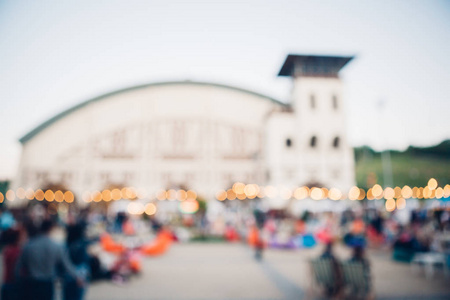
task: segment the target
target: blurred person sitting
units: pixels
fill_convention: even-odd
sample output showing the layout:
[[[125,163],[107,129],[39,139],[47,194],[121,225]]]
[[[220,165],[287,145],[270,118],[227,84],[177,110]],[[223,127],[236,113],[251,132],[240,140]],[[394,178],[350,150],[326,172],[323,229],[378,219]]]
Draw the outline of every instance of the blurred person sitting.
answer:
[[[21,251],[19,243],[20,239],[20,231],[17,229],[9,229],[3,233],[5,245],[6,245],[3,252],[3,277],[1,291],[1,299],[8,300],[17,299],[18,293],[17,283],[14,272],[16,265],[18,259]]]
[[[18,260],[16,268],[16,275],[20,281],[21,296],[23,300],[52,300],[54,297],[54,284],[59,268],[77,280],[78,285],[83,285],[84,283],[82,278],[78,276],[75,267],[71,264],[63,247],[52,240],[49,236],[53,227],[53,222],[50,220],[44,220],[41,225],[40,232],[34,236],[26,243]]]

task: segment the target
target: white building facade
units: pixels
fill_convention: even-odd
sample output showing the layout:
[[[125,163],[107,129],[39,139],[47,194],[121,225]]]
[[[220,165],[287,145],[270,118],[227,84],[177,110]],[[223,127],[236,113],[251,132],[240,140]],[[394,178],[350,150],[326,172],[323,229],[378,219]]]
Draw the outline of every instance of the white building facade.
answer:
[[[151,195],[162,189],[191,189],[207,200],[213,199],[217,191],[229,188],[235,181],[292,188],[307,185],[347,190],[355,183],[353,150],[347,142],[342,84],[337,73],[352,57],[288,55],[279,75],[292,77],[293,85],[292,94],[289,104],[263,95],[238,88],[217,84],[189,81],[156,83],[129,88],[91,99],[52,118],[21,138],[23,149],[17,178],[13,183],[14,188],[44,189],[48,186],[61,186],[73,192],[78,200],[85,191],[99,191],[112,187],[129,186],[144,189]]]

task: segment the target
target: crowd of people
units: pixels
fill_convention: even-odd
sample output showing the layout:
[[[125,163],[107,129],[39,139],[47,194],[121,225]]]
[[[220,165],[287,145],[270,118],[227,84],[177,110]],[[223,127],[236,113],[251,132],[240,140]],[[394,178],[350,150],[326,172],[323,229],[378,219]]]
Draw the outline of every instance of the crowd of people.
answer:
[[[216,236],[230,242],[246,242],[254,247],[256,260],[262,260],[264,249],[269,247],[287,249],[310,248],[320,244],[326,245],[325,250],[321,257],[338,261],[333,251],[333,245],[339,241],[352,248],[353,254],[350,261],[360,261],[365,267],[366,272],[370,277],[370,265],[364,254],[367,247],[393,250],[393,259],[406,261],[410,261],[414,253],[426,251],[443,251],[441,240],[450,228],[450,215],[448,211],[413,211],[407,220],[398,218],[395,213],[387,213],[374,209],[346,210],[340,213],[332,212],[313,213],[306,211],[299,217],[294,217],[285,211],[243,210],[230,210],[221,215],[212,217],[205,213],[194,215],[153,216],[145,219],[141,216],[131,216],[124,212],[109,214],[95,210],[66,214],[64,218],[55,214],[50,214],[44,210],[33,208],[12,213],[2,207],[0,213],[0,224],[3,261],[2,300],[17,299],[53,299],[56,291],[61,290],[63,300],[83,300],[89,282],[94,279],[107,278],[117,282],[123,282],[129,272],[140,272],[140,263],[132,260],[138,250],[149,254],[162,253],[165,246],[154,246],[142,243],[139,247],[132,246],[128,249],[122,245],[115,244],[110,236],[101,236],[105,232],[114,235],[138,235],[144,230],[154,233],[165,231],[171,240],[187,241],[196,233],[202,236]],[[89,252],[89,248],[98,242],[114,244],[105,246],[118,254],[115,261],[106,269],[98,257]],[[64,243],[57,243],[52,235],[52,229],[56,226],[64,229]],[[333,295],[339,288],[341,275],[336,266],[335,273],[335,286],[329,286],[329,293]],[[54,289],[58,278],[61,288]],[[191,236],[186,238],[186,232],[191,232]],[[88,228],[91,233],[87,236]]]

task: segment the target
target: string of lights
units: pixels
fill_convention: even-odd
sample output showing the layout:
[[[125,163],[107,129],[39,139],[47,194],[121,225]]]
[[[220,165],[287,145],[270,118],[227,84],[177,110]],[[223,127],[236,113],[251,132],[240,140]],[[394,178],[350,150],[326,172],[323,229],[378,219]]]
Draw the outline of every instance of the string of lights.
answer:
[[[383,187],[377,183],[367,190],[356,186],[351,187],[346,193],[336,188],[314,187],[303,186],[291,189],[285,187],[265,186],[260,186],[256,184],[247,184],[240,182],[234,183],[231,188],[217,191],[215,199],[222,201],[245,200],[259,198],[280,198],[286,200],[294,199],[301,200],[309,198],[317,201],[327,199],[336,201],[348,199],[354,201],[382,199],[386,200],[385,207],[387,211],[405,208],[407,199],[438,199],[450,197],[450,183],[440,188],[436,179],[431,178],[425,187],[411,187],[407,185],[400,187]],[[146,189],[138,189],[131,187],[125,187],[121,189],[116,188],[111,190],[107,189],[100,191],[85,191],[82,195],[82,200],[87,203],[92,202],[106,202],[124,199],[132,200],[139,199],[152,199],[160,201],[197,201],[197,193],[192,190],[177,190],[173,189],[165,190],[161,189],[155,193],[149,194]],[[10,189],[4,194],[0,192],[0,204],[5,200],[14,201],[15,199],[73,203],[75,199],[74,193],[70,191],[54,191],[50,189],[44,190],[40,189],[34,190],[30,188],[26,189],[20,187],[14,191]],[[157,210],[152,207],[142,207],[142,212],[152,212]]]

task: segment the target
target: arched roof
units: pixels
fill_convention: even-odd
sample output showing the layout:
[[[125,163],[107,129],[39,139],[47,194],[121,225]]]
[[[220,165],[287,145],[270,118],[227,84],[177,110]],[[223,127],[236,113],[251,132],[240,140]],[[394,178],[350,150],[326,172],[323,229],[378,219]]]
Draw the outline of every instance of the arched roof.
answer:
[[[287,107],[288,105],[278,100],[259,93],[236,87],[214,83],[202,82],[191,81],[187,80],[188,81],[179,81],[161,82],[139,85],[118,90],[90,99],[72,107],[58,114],[44,122],[23,136],[18,140],[23,144],[24,144],[50,125],[63,118],[71,113],[84,107],[91,103],[106,99],[109,97],[119,94],[128,92],[149,87],[163,86],[168,85],[184,85],[188,84],[192,85],[209,86],[223,88],[241,92],[253,95],[259,97],[264,98],[276,104]]]

